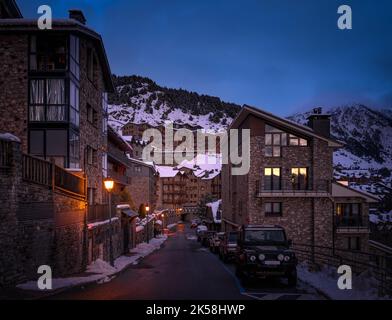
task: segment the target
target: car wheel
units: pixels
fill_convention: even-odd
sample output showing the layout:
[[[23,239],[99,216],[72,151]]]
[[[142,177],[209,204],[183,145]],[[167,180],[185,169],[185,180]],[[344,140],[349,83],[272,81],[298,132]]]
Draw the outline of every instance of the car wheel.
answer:
[[[298,273],[295,272],[291,273],[288,277],[288,283],[289,287],[296,287],[297,285],[298,280],[297,275],[297,274]]]

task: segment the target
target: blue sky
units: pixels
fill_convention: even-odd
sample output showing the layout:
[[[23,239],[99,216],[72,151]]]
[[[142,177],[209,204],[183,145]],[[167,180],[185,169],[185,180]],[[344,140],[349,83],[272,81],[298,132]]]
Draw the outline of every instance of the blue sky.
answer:
[[[283,116],[317,105],[332,106],[350,103],[362,103],[377,107],[392,107],[392,1],[349,0],[240,0],[89,0],[17,0],[24,17],[38,17],[37,7],[43,3],[52,6],[54,17],[66,17],[69,8],[78,8],[84,11],[89,26],[102,34],[113,73],[120,75],[136,74],[149,77],[162,86],[180,88],[220,97],[226,101],[256,106]],[[344,31],[337,29],[337,8],[343,4],[351,5],[353,16],[353,29]]]

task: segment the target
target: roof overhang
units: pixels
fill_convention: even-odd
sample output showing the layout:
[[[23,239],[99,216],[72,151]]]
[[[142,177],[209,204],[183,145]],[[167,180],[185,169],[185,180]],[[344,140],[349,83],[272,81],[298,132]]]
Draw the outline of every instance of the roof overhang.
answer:
[[[108,92],[114,92],[115,90],[112,78],[112,75],[102,38],[98,33],[74,19],[53,19],[52,24],[52,30],[39,30],[36,19],[0,19],[0,33],[37,33],[41,32],[44,33],[67,32],[72,33],[89,38],[94,42],[99,60],[102,67],[105,89]]]
[[[371,203],[375,203],[380,202],[378,198],[367,193],[365,193],[336,182],[332,182],[332,197],[335,198],[345,198],[350,197],[363,198],[366,202]]]
[[[253,115],[259,117],[268,121],[272,123],[278,124],[282,128],[286,128],[300,133],[305,136],[314,137],[327,142],[329,147],[340,148],[344,146],[342,143],[315,133],[311,128],[303,125],[298,124],[289,120],[279,117],[263,110],[262,110],[246,105],[245,104],[239,113],[230,125],[229,129],[234,129],[239,127],[242,122],[246,120],[249,115]]]

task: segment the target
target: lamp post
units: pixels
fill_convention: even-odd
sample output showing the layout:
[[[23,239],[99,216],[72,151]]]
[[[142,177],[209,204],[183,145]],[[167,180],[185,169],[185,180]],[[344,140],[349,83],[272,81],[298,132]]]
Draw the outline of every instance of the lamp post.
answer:
[[[107,177],[104,181],[104,183],[105,187],[108,192],[109,198],[109,231],[110,237],[109,235],[110,245],[110,249],[109,247],[110,253],[110,262],[111,266],[114,266],[113,250],[112,241],[112,222],[111,203],[111,192],[114,186],[114,182],[112,179],[108,178]]]
[[[162,222],[162,232],[164,229],[164,217],[165,217],[164,213],[161,214]]]
[[[147,243],[149,243],[149,212],[150,208],[148,204],[147,204],[145,208],[146,212],[146,217],[147,221],[146,228],[147,232],[146,230],[147,234]]]

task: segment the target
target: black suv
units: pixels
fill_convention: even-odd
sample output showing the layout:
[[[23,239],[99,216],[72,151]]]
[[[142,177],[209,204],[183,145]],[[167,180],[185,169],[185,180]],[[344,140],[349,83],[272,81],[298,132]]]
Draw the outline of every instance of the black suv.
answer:
[[[259,225],[248,225],[241,228],[240,234],[238,242],[238,247],[236,261],[236,274],[244,280],[251,278],[282,277],[287,277],[289,286],[296,286],[297,282],[297,274],[296,270],[297,260],[294,252],[290,249],[291,241],[287,240],[285,231],[281,226]]]

